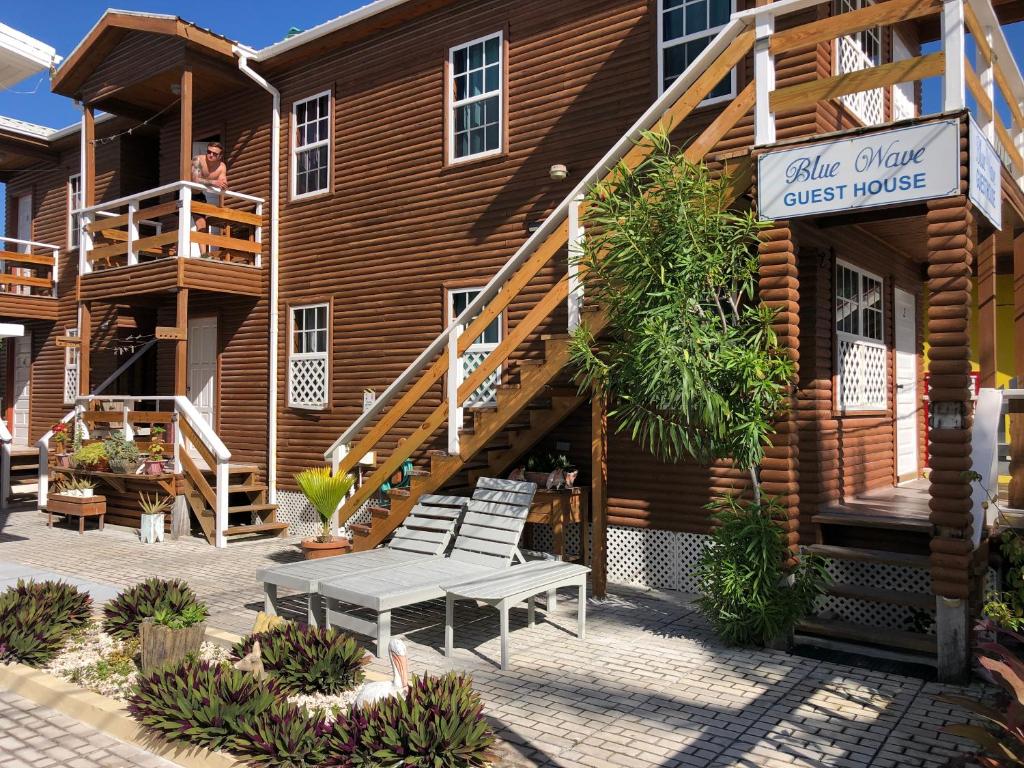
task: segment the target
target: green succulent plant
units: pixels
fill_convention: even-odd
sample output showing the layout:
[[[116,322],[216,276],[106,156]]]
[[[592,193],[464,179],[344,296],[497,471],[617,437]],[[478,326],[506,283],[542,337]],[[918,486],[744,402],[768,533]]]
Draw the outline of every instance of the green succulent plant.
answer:
[[[19,580],[17,584],[0,594],[0,662],[18,662],[33,666],[43,666],[58,655],[69,638],[87,625],[90,615],[91,597],[72,585],[58,581],[35,582]]]
[[[208,612],[206,606],[201,603],[193,603],[183,607],[179,612],[169,607],[159,607],[155,609],[153,616],[154,623],[173,629],[182,629],[202,623],[208,618]]]
[[[73,453],[72,460],[76,466],[91,468],[99,465],[108,460],[108,456],[106,448],[103,443],[90,443],[79,448]]]
[[[266,673],[275,679],[279,686],[290,693],[311,694],[320,692],[332,695],[351,689],[362,683],[365,677],[363,667],[367,660],[364,650],[353,638],[335,629],[303,626],[290,622],[267,631],[248,636],[234,646],[232,652],[234,657],[241,658],[251,652],[255,641],[260,641],[261,657]]]
[[[181,615],[192,606],[201,606],[205,617],[206,607],[198,599],[190,587],[184,581],[150,578],[121,592],[104,607],[103,630],[113,637],[123,640],[137,636],[142,619],[154,617],[159,609],[174,615]]]

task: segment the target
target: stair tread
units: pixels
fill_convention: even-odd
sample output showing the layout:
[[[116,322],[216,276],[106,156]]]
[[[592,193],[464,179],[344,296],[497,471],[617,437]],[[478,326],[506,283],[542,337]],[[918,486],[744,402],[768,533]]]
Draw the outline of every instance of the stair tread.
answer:
[[[889,551],[820,544],[814,544],[805,548],[805,552],[836,560],[847,560],[892,565],[900,565],[920,569],[930,569],[930,558],[926,555],[915,555]]]
[[[831,583],[826,588],[826,592],[832,596],[871,601],[897,605],[902,605],[922,610],[928,610],[935,607],[935,599],[933,595],[884,589],[859,585],[840,583]]]
[[[267,486],[264,484],[240,484],[236,485],[228,485],[228,493],[240,493],[244,492],[246,493],[263,491],[267,490]]]
[[[902,517],[844,510],[827,510],[812,516],[812,522],[819,525],[842,525],[856,527],[869,527],[931,534],[933,526],[929,519],[918,517]]]
[[[270,522],[268,523],[262,523],[227,527],[224,532],[224,536],[231,536],[270,531],[280,531],[288,528],[288,523],[282,522]]]
[[[894,647],[926,653],[935,653],[937,648],[936,639],[932,636],[908,631],[866,626],[835,620],[809,618],[798,622],[796,629],[797,633],[801,633],[832,637],[875,645]]]
[[[228,511],[230,513],[247,512],[256,512],[273,511],[278,508],[278,504],[272,504],[264,503],[262,504],[254,504],[234,506],[229,504]]]
[[[370,533],[372,526],[370,525],[358,523],[349,523],[348,527],[351,532],[361,535],[367,535]]]

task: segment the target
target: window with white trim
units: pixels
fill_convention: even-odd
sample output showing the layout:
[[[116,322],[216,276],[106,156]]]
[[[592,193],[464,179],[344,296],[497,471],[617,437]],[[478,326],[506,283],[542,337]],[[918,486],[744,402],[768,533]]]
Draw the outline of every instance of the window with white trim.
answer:
[[[458,371],[460,384],[468,378],[500,343],[502,339],[502,316],[500,313],[484,330],[482,334],[468,347],[461,357]],[[477,390],[470,395],[464,403],[465,407],[477,407],[491,405],[496,401],[496,394],[501,377],[501,370],[499,365],[484,381]],[[476,288],[449,289],[449,316],[453,320],[459,316],[479,294],[481,289]],[[474,320],[475,316],[467,321],[463,329]]]
[[[300,198],[324,192],[330,187],[331,92],[327,91],[293,103],[292,123],[291,162],[292,198]]]
[[[80,214],[74,212],[83,206],[83,200],[81,182],[81,174],[71,174],[68,179],[68,249],[74,249],[78,247],[80,234]]]
[[[64,404],[74,404],[79,393],[80,348],[76,346],[67,346],[65,350],[64,395]],[[74,338],[78,337],[78,327],[65,329],[65,335]]]
[[[668,88],[709,44],[728,21],[735,8],[734,0],[659,0],[658,17],[659,94]],[[703,103],[711,103],[735,96],[735,68],[710,93]]]
[[[325,409],[328,405],[329,381],[329,332],[330,306],[327,302],[309,305],[293,306],[290,310],[288,383],[288,407],[319,410]]]
[[[449,121],[449,156],[453,162],[496,154],[502,151],[503,101],[503,36],[501,32],[451,48],[449,54],[449,92],[451,96],[451,113]]]
[[[837,346],[837,403],[840,410],[847,411],[884,410],[887,406],[887,379],[888,357],[884,337],[884,282],[880,277],[837,261],[834,287]]]
[[[876,67],[882,63],[882,38],[881,27],[873,27],[853,34],[841,37],[836,40],[835,55],[835,69],[837,76]],[[841,96],[839,101],[865,125],[877,125],[884,122],[884,88],[875,88]],[[869,7],[874,4],[874,0],[836,0],[835,12],[837,15]]]

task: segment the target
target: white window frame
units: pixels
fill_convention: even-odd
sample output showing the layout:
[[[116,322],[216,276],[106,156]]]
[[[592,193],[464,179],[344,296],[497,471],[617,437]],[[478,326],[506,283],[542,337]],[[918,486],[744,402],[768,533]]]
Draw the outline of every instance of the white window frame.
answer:
[[[329,407],[330,399],[330,375],[331,331],[332,315],[330,302],[313,302],[315,303],[290,305],[288,309],[288,407],[305,410],[325,410]],[[293,362],[312,359],[322,359],[324,363],[324,373],[325,379],[323,383],[324,401],[320,403],[315,403],[296,401],[294,397]],[[325,350],[321,352],[295,352],[295,316],[298,311],[316,310],[323,307],[325,316]]]
[[[448,53],[446,89],[448,107],[447,130],[448,162],[454,164],[477,160],[502,154],[505,150],[505,92],[506,60],[503,31],[498,31],[451,47]],[[454,56],[456,52],[484,42],[497,37],[499,57],[499,78],[497,91],[489,91],[477,96],[469,97],[457,101],[455,97],[455,87]],[[467,155],[457,158],[455,154],[455,140],[456,110],[461,107],[495,97],[496,94],[498,103],[498,144],[497,148]]]
[[[657,68],[658,86],[657,92],[660,96],[665,90],[665,51],[670,48],[696,40],[704,38],[714,38],[728,23],[728,19],[721,25],[667,41],[664,40],[664,0],[658,0],[657,7],[657,56],[658,64]],[[708,97],[700,102],[701,106],[714,104],[733,99],[737,93],[736,69],[734,66],[729,72],[730,86],[729,93],[718,96]],[[736,11],[736,0],[730,0],[730,18]],[[714,0],[706,0],[710,4]]]
[[[80,227],[81,215],[73,212],[82,208],[83,204],[81,177],[80,173],[69,174],[67,187],[68,193],[68,236],[67,241],[69,250],[78,249],[80,240]],[[77,194],[75,190],[76,182],[78,186]]]
[[[74,404],[79,394],[80,370],[80,346],[72,345],[65,348],[65,369],[64,374],[63,401],[65,405]],[[65,328],[65,335],[74,338],[78,338],[78,327]]]
[[[333,155],[332,148],[334,128],[334,103],[332,90],[328,89],[307,97],[294,101],[292,105],[290,141],[290,191],[292,200],[299,200],[329,194],[331,189],[333,170]],[[297,193],[297,153],[317,149],[327,146],[327,186],[323,189],[301,193]],[[298,107],[303,104],[321,99],[326,96],[328,100],[328,136],[310,144],[299,145],[299,126],[297,118]]]
[[[886,296],[885,281],[881,276],[841,260],[837,259],[833,276],[832,299],[832,318],[837,340],[835,351],[835,372],[839,379],[836,394],[836,403],[839,411],[885,411],[888,406],[888,346],[886,342]],[[867,349],[874,354],[878,354],[877,350],[881,350],[885,358],[882,368],[883,383],[880,389],[881,399],[877,401],[848,404],[844,401],[843,395],[845,390],[841,378],[842,374],[841,347],[844,341],[849,344]],[[839,297],[838,293],[839,287],[838,273],[841,268],[854,273],[857,277],[856,300],[859,330],[855,333],[839,330],[838,309]],[[865,312],[875,311],[864,303],[864,288],[863,283],[865,278],[875,281],[879,284],[880,298],[880,325],[881,339],[866,335],[864,322]]]
[[[464,351],[463,357],[477,353],[490,353],[504,340],[504,312],[500,312],[492,322],[497,325],[497,342],[477,343],[477,339]],[[472,286],[459,286],[447,288],[447,308],[449,325],[458,317],[454,310],[456,294],[473,293],[479,295],[484,287]],[[478,395],[479,390],[468,397],[465,407],[484,407],[494,403],[495,399],[484,400]],[[502,367],[498,366],[488,378],[493,379],[496,385],[500,384],[501,380]],[[465,379],[462,366],[460,364],[458,381],[460,385]],[[467,308],[472,299],[467,302]],[[464,333],[465,326],[461,329]],[[486,387],[486,382],[481,388]]]

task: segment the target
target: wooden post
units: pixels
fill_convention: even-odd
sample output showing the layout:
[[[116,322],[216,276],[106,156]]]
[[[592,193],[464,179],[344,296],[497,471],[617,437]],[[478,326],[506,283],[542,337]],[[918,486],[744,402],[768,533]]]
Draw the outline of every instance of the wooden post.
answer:
[[[85,208],[96,204],[95,177],[95,120],[94,111],[91,106],[83,106],[83,144],[85,156],[85,177],[82,181],[84,185],[83,194],[83,204]]]
[[[1013,245],[1013,317],[1014,373],[1017,379],[1017,387],[1024,387],[1024,231],[1015,234]],[[1009,507],[1017,509],[1024,508],[1024,401],[1011,400],[1009,404],[1010,414],[1010,473],[1011,477],[1008,494]]]
[[[969,670],[969,636],[964,630],[970,596],[973,561],[971,484],[963,474],[971,469],[971,432],[969,419],[971,395],[969,327],[975,230],[972,209],[964,196],[928,201],[927,225],[928,259],[927,263],[929,367],[931,389],[930,468],[930,519],[935,527],[930,546],[932,586],[936,599],[939,680],[953,682],[964,679]]]
[[[187,383],[188,379],[187,364],[187,338],[179,338],[175,344],[174,396],[187,396]],[[187,330],[188,323],[189,288],[179,288],[177,293],[176,310],[176,327],[180,330]],[[187,336],[186,332],[183,336]]]
[[[607,399],[603,392],[595,390],[592,394],[591,404],[592,418],[591,424],[592,430],[592,475],[590,501],[591,505],[592,549],[591,559],[593,594],[595,598],[604,599],[607,592],[607,559],[606,555],[608,510],[607,488],[608,454],[607,429]]]
[[[996,384],[997,361],[996,356],[997,343],[996,258],[996,234],[994,233],[978,242],[978,265],[977,269],[978,279],[978,349],[981,387],[994,388]]]
[[[91,341],[91,302],[81,302],[80,307],[80,325],[78,332],[80,340],[79,353],[79,395],[86,396],[90,394],[91,357],[90,353]]]
[[[192,130],[193,82],[191,65],[187,60],[181,73],[180,88],[180,180],[191,181],[192,145]]]

